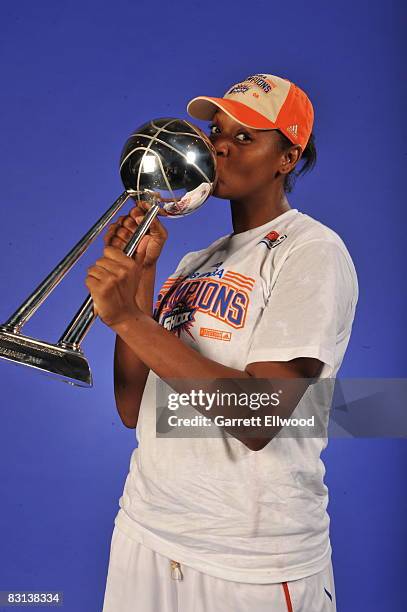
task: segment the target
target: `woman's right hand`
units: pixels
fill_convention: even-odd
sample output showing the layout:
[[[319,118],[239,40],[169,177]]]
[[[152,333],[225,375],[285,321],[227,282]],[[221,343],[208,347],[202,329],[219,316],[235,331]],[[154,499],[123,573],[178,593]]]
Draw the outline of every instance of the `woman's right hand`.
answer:
[[[118,218],[116,222],[110,225],[104,237],[104,242],[105,246],[113,246],[123,250],[133,235],[136,229],[151,206],[148,202],[141,200],[129,212],[129,213]],[[152,222],[148,230],[139,243],[136,250],[137,253],[145,254],[143,265],[144,269],[155,264],[168,237],[168,233],[166,229],[159,220],[157,215]]]

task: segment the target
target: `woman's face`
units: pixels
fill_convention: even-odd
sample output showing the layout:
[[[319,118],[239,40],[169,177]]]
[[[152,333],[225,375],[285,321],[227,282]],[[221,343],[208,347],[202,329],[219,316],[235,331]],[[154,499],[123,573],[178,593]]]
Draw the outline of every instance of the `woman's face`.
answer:
[[[276,173],[281,170],[284,159],[284,154],[280,152],[278,145],[278,133],[274,130],[257,130],[243,126],[219,109],[215,114],[211,122],[209,137],[217,152],[218,180],[214,193],[216,197],[238,201],[248,196],[253,196],[257,192],[261,194],[265,192],[277,178]]]

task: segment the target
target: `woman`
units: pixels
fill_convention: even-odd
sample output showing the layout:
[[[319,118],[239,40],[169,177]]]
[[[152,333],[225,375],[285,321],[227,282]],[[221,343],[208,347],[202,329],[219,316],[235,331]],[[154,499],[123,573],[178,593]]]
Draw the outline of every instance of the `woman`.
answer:
[[[168,234],[157,218],[132,259],[121,253],[147,206],[142,203],[110,228],[106,235],[104,256],[89,269],[86,281],[100,318],[117,334],[114,366],[116,403],[124,425],[137,428],[138,448],[134,449],[113,533],[103,612],[163,612],[324,611],[336,609],[327,508],[328,492],[323,480],[325,469],[319,455],[327,444],[326,431],[330,396],[310,385],[301,403],[290,394],[290,382],[333,379],[340,367],[350,336],[358,295],[357,275],[345,244],[333,230],[289,205],[286,193],[290,192],[298,162],[303,164],[299,174],[314,167],[313,106],[304,92],[288,80],[269,74],[252,76],[231,87],[223,98],[196,97],[187,107],[192,117],[211,120],[210,137],[217,153],[219,177],[214,196],[230,200],[234,234],[221,237],[205,249],[186,254],[159,293],[153,316],[155,265]],[[322,427],[318,436],[287,435],[287,429],[278,425],[269,428],[219,426],[219,437],[156,437],[156,380],[170,380],[172,390],[192,392],[198,380],[212,390],[219,379],[263,392],[268,379],[279,379],[280,413],[288,417],[303,404]],[[211,408],[196,406],[195,413],[213,417],[230,413],[217,400]],[[235,403],[232,414],[246,412]]]

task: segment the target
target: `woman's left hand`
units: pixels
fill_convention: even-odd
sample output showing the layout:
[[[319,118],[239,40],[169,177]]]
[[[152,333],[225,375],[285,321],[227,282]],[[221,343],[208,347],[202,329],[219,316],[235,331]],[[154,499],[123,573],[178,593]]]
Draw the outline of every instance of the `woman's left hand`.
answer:
[[[103,258],[98,259],[94,265],[88,268],[88,273],[85,283],[90,292],[94,302],[95,312],[107,326],[112,327],[141,312],[136,304],[135,297],[140,280],[145,252],[138,252],[131,257],[124,254],[121,249],[111,246],[104,247]]]

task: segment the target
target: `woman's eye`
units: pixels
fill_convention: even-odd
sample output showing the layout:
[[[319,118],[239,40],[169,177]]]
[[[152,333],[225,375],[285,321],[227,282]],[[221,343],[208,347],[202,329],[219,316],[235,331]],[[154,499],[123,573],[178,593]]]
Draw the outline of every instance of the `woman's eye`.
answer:
[[[242,141],[246,141],[250,140],[250,136],[246,133],[244,132],[239,132],[236,137],[238,140]]]
[[[245,132],[239,132],[236,136],[237,139],[242,142],[250,141],[252,139],[251,138],[249,134]],[[209,124],[209,134],[212,135],[217,135],[221,133],[221,132],[220,128],[216,125],[215,124],[211,124],[210,126]]]

